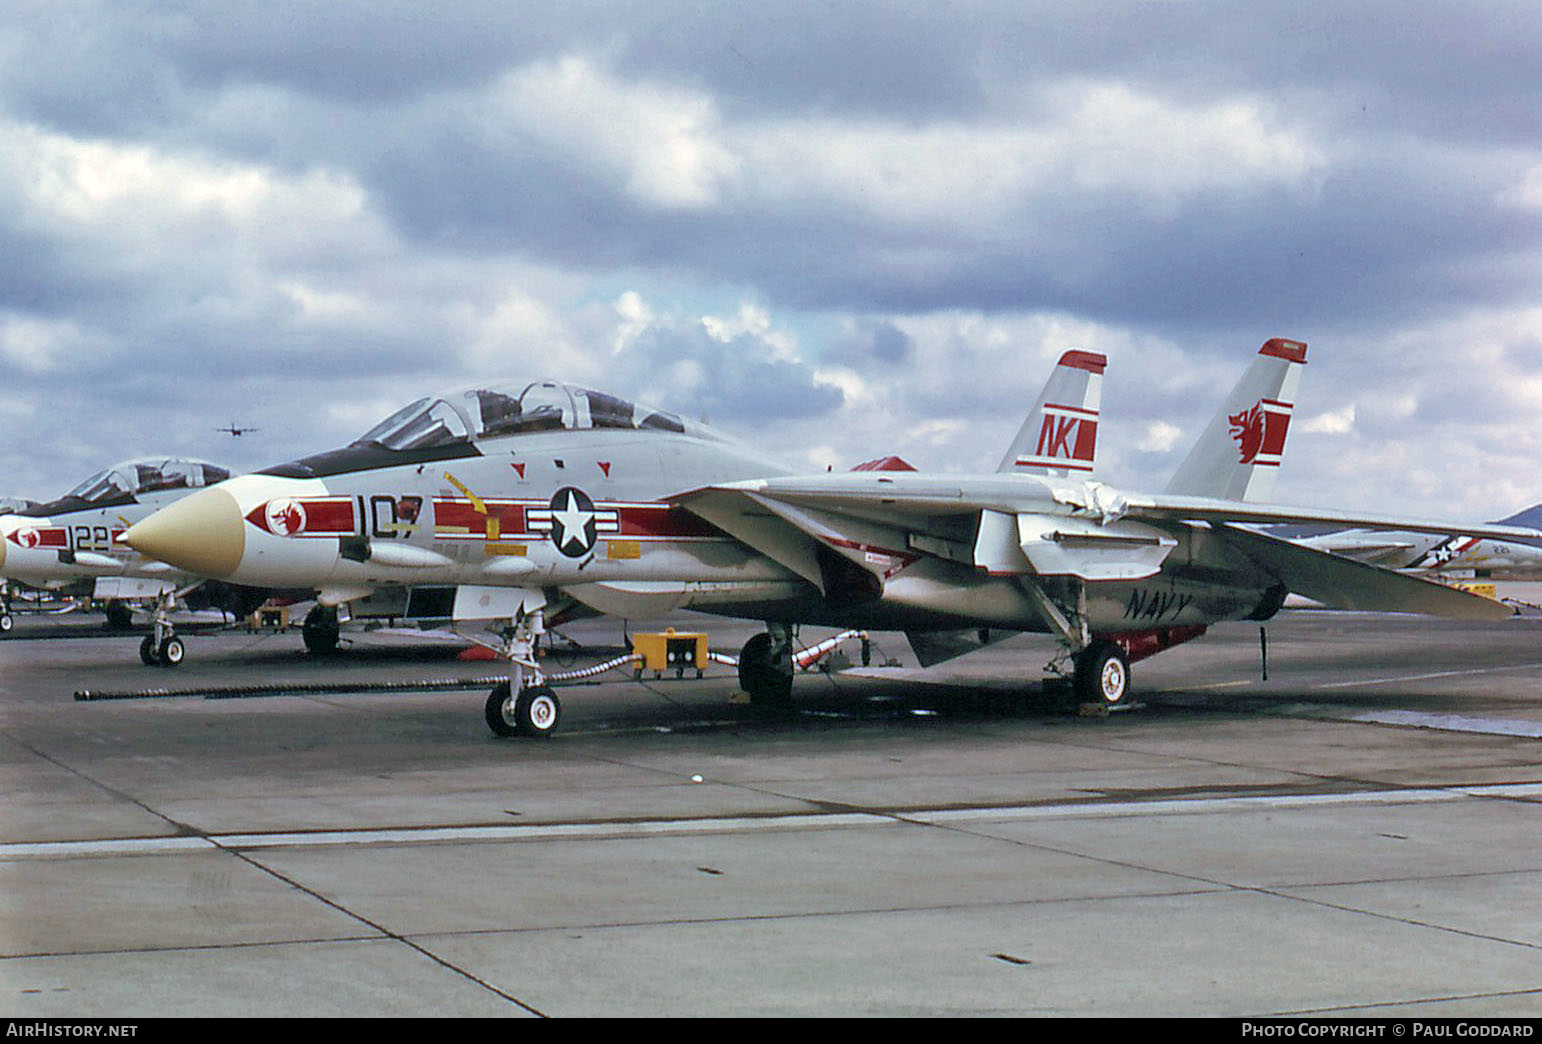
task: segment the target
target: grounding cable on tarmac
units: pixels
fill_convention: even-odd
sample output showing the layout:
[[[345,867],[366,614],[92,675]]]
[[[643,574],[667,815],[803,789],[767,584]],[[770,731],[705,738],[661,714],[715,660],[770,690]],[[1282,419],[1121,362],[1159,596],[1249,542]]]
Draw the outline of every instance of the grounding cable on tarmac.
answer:
[[[262,685],[223,686],[201,686],[185,688],[152,688],[128,690],[78,690],[73,694],[76,702],[149,699],[200,698],[209,700],[255,698],[291,695],[335,695],[369,693],[480,690],[508,683],[507,675],[470,678],[435,678],[398,681],[372,681],[319,683],[297,682]],[[636,650],[589,667],[545,674],[547,682],[565,682],[586,679],[632,663],[640,671],[648,657]],[[868,642],[867,632],[849,630],[794,653],[793,664],[797,669],[806,670],[830,654],[844,641],[856,639]],[[737,668],[739,657],[705,650],[704,646],[693,661],[699,670],[707,661]]]
[[[77,690],[74,694],[75,701],[95,701],[173,698],[235,699],[290,695],[330,695],[372,692],[402,692],[480,690],[507,683],[508,677],[495,675],[472,678],[437,678],[396,681],[343,682],[318,684],[301,682],[250,686],[202,686],[179,689],[157,688],[130,690]],[[637,655],[629,653],[587,668],[547,674],[549,681],[571,681],[589,678],[637,660]]]

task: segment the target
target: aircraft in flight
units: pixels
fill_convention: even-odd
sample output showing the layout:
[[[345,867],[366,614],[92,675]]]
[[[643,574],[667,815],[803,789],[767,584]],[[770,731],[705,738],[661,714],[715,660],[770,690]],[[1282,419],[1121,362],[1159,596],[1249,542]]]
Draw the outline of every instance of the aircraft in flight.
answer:
[[[1277,465],[1306,345],[1279,339],[1268,342],[1166,492],[1119,490],[1093,477],[1103,355],[1068,351],[994,474],[938,474],[887,468],[803,474],[707,427],[606,394],[553,381],[478,387],[412,402],[345,447],[235,478],[179,501],[129,529],[124,543],[191,573],[253,586],[314,588],[323,607],[390,598],[404,619],[497,622],[512,678],[490,692],[484,712],[494,732],[545,735],[557,726],[561,706],[535,658],[535,643],[548,621],[593,612],[640,618],[686,608],[767,623],[741,650],[739,680],[756,702],[780,703],[791,696],[793,628],[805,624],[905,632],[925,664],[1014,632],[1048,632],[1060,649],[1048,669],[1068,676],[1081,698],[1117,706],[1129,697],[1129,663],[1197,636],[1218,620],[1268,619],[1292,591],[1332,606],[1478,618],[1510,615],[1498,602],[1243,528],[1270,523],[1324,523],[1509,539],[1537,531],[1262,504],[1260,473]]]
[[[107,603],[108,622],[115,626],[126,626],[130,619],[130,602],[155,602],[157,621],[168,616],[178,591],[201,580],[145,557],[120,542],[129,526],[177,499],[230,477],[227,469],[204,461],[177,457],[154,457],[124,461],[93,474],[58,499],[46,502],[22,502],[0,517],[0,579],[40,588],[56,589],[84,582],[91,585],[93,600]],[[167,628],[158,626],[157,633],[143,640],[139,654],[146,663],[179,664],[185,652],[181,641]],[[8,597],[0,606],[0,630],[9,631],[14,622]]]

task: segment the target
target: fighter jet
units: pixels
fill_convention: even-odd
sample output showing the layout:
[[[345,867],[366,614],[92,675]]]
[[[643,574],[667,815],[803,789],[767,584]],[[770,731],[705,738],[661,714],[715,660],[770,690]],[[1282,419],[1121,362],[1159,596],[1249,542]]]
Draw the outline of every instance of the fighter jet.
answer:
[[[230,477],[227,469],[204,461],[175,457],[154,457],[121,462],[90,476],[58,499],[43,503],[25,502],[9,513],[0,514],[0,578],[36,587],[56,588],[83,582],[91,584],[93,600],[108,603],[108,622],[121,627],[129,622],[131,602],[152,602],[156,604],[157,633],[143,640],[139,655],[147,663],[179,664],[185,651],[181,641],[165,622],[179,590],[202,580],[142,556],[120,542],[128,527],[177,499]],[[13,619],[8,597],[0,606],[0,630],[11,630]]]
[[[484,712],[494,732],[545,735],[556,727],[561,709],[533,654],[546,622],[568,612],[594,611],[638,617],[687,608],[768,623],[740,652],[739,681],[756,702],[781,703],[791,695],[793,628],[800,624],[905,631],[925,662],[970,646],[959,636],[1047,631],[1060,647],[1049,669],[1068,676],[1081,698],[1117,706],[1129,696],[1129,662],[1197,636],[1218,620],[1268,619],[1292,591],[1334,606],[1492,619],[1510,614],[1495,601],[1246,530],[1244,524],[1320,522],[1506,538],[1537,532],[1248,501],[1258,470],[1277,460],[1289,398],[1270,389],[1222,409],[1226,461],[1208,441],[1177,490],[1154,494],[1115,489],[1093,477],[1103,355],[1069,351],[995,473],[960,475],[886,469],[802,474],[703,426],[599,392],[552,381],[476,388],[416,400],[345,447],[227,481],[170,506],[131,528],[126,544],[192,573],[260,586],[312,586],[327,606],[400,590],[406,618],[501,621],[500,653],[513,664],[510,681],[490,692]],[[1305,344],[1278,341],[1264,347],[1270,370],[1287,378],[1305,364]],[[1205,491],[1234,468],[1244,484],[1226,496]]]
[[[230,480],[136,526],[123,538],[130,546],[194,574],[257,587],[311,588],[318,603],[303,625],[307,648],[321,652],[337,644],[340,606],[352,615],[392,616],[429,625],[505,620],[499,650],[516,664],[515,684],[492,693],[487,716],[495,731],[547,731],[531,719],[557,703],[540,684],[533,648],[547,620],[601,612],[640,618],[684,608],[752,613],[803,598],[805,580],[664,498],[708,483],[794,472],[790,467],[701,424],[610,395],[550,380],[522,385],[489,385],[419,399],[381,422],[348,446]],[[1002,466],[1021,475],[1087,473],[1092,465],[1104,357],[1075,350],[1064,355]],[[886,471],[907,466],[891,458],[861,466]],[[519,701],[526,688],[541,698]]]
[[[1502,541],[1463,534],[1453,535],[1404,532],[1378,532],[1356,529],[1298,538],[1300,543],[1387,568],[1431,576],[1492,579],[1535,579],[1542,576],[1542,547],[1515,539]]]

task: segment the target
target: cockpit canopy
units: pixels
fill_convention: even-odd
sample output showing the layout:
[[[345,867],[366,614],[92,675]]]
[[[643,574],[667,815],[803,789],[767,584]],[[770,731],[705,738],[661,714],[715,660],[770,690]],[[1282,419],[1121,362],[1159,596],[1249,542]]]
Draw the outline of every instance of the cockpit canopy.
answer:
[[[122,462],[93,475],[68,492],[62,499],[95,503],[169,490],[198,488],[222,481],[230,476],[229,470],[207,462],[182,458],[147,458]]]
[[[402,408],[355,441],[354,446],[377,446],[392,450],[418,450],[463,442],[545,431],[606,429],[659,430],[711,438],[715,435],[672,414],[647,408],[607,394],[549,380],[523,385],[496,385],[473,388],[438,397],[424,397]]]
[[[0,498],[0,514],[23,513],[37,506],[37,502],[23,498],[6,496]]]

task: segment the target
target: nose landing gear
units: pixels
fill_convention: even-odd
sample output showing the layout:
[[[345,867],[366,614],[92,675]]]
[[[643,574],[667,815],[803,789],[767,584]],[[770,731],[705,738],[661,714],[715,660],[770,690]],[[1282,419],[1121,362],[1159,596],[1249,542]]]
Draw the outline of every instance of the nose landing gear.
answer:
[[[548,685],[536,658],[536,644],[544,630],[544,608],[533,607],[528,611],[521,610],[504,631],[500,654],[514,665],[510,681],[500,683],[491,690],[484,706],[485,721],[497,736],[548,737],[556,730],[561,718],[561,706],[556,691]]]

